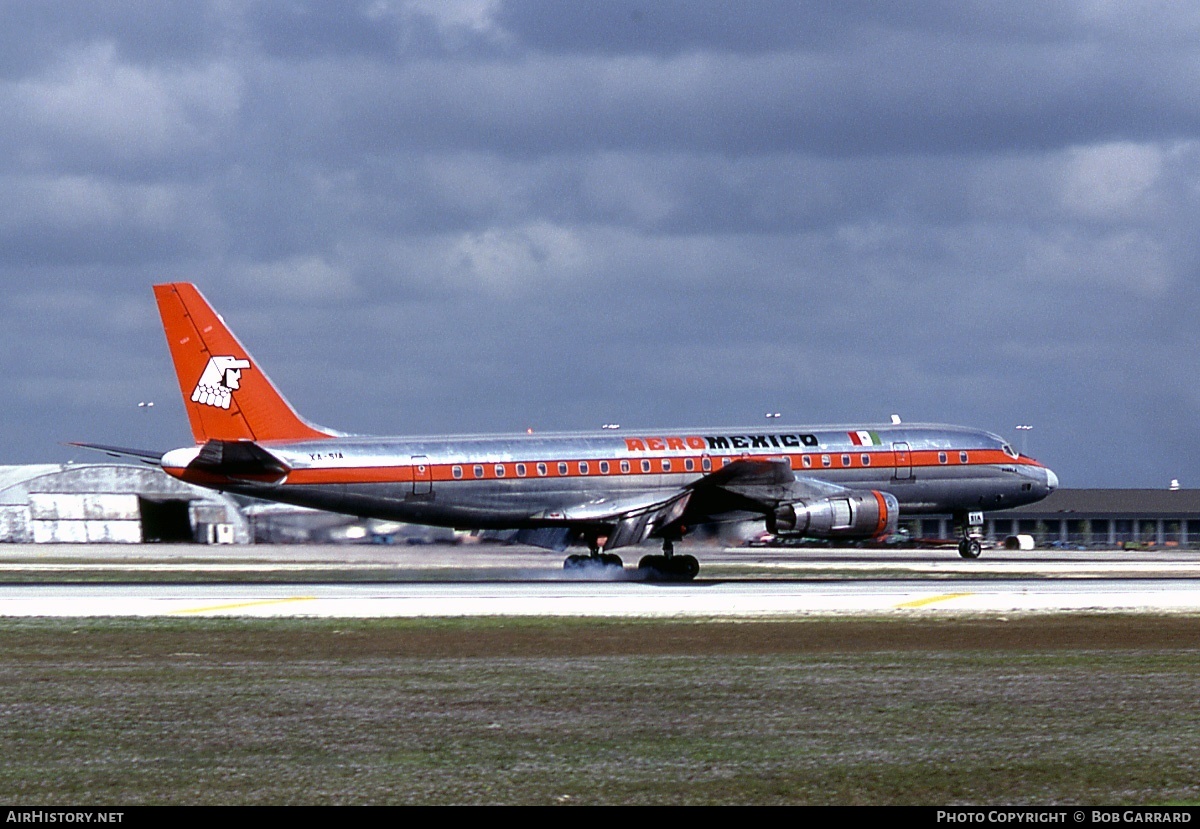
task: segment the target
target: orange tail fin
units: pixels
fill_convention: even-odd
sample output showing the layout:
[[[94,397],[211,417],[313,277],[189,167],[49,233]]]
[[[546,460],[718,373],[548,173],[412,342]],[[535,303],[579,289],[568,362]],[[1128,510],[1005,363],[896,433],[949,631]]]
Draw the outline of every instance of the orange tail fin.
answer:
[[[199,444],[212,440],[233,441],[309,440],[327,438],[334,435],[302,419],[278,391],[198,290],[190,282],[154,285],[154,291],[195,441]]]

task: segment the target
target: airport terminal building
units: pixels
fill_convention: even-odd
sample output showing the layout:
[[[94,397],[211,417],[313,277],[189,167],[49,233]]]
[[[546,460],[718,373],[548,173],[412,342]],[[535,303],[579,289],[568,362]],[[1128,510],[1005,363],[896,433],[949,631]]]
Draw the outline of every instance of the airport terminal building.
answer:
[[[986,514],[984,531],[987,540],[1000,542],[1010,535],[1031,535],[1039,546],[1055,544],[1096,547],[1147,546],[1179,546],[1200,547],[1200,489],[1059,489],[1040,502],[1019,508]],[[954,532],[951,516],[935,516],[908,523],[911,536],[930,538],[953,538]]]

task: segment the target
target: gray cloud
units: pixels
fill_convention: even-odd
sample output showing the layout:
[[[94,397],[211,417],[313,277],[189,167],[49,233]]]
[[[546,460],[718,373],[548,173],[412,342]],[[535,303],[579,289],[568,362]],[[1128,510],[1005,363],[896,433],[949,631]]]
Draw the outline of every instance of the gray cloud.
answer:
[[[0,340],[8,389],[0,456],[7,463],[69,457],[58,441],[80,439],[168,448],[189,438],[148,286],[157,281],[196,280],[306,416],[348,431],[419,433],[679,424],[753,423],[771,409],[797,422],[905,418],[971,423],[1011,435],[1014,423],[1034,423],[1028,446],[1073,486],[1200,484],[1197,453],[1177,440],[1200,416],[1200,394],[1185,379],[1200,358],[1196,328],[1200,153],[1196,97],[1200,16],[1176,4],[851,3],[411,2],[387,3],[11,4],[0,10],[0,181],[7,196],[0,205]]]

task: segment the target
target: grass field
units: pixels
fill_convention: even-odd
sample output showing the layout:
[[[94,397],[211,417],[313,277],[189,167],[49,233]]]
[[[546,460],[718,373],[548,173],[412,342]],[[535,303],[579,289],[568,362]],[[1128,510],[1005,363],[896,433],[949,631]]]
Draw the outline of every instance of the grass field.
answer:
[[[1143,804],[1200,801],[1200,618],[1104,615],[958,619],[663,622],[510,620],[0,620],[0,741],[0,799],[12,805],[509,803],[640,804]]]

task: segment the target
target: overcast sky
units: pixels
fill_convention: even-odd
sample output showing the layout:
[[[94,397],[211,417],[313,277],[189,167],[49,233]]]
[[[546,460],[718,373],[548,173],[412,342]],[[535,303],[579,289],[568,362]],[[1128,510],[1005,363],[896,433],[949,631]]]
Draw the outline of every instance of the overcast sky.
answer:
[[[60,444],[73,439],[163,450],[192,442],[149,286],[176,279],[196,282],[296,406],[309,420],[350,432],[400,434],[576,429],[760,424],[769,410],[791,424],[904,420],[958,423],[995,430],[1055,469],[1066,487],[1200,485],[1200,334],[1200,9],[1182,2],[918,2],[433,0],[38,2],[0,4],[0,367],[4,380],[0,464],[103,459]]]

